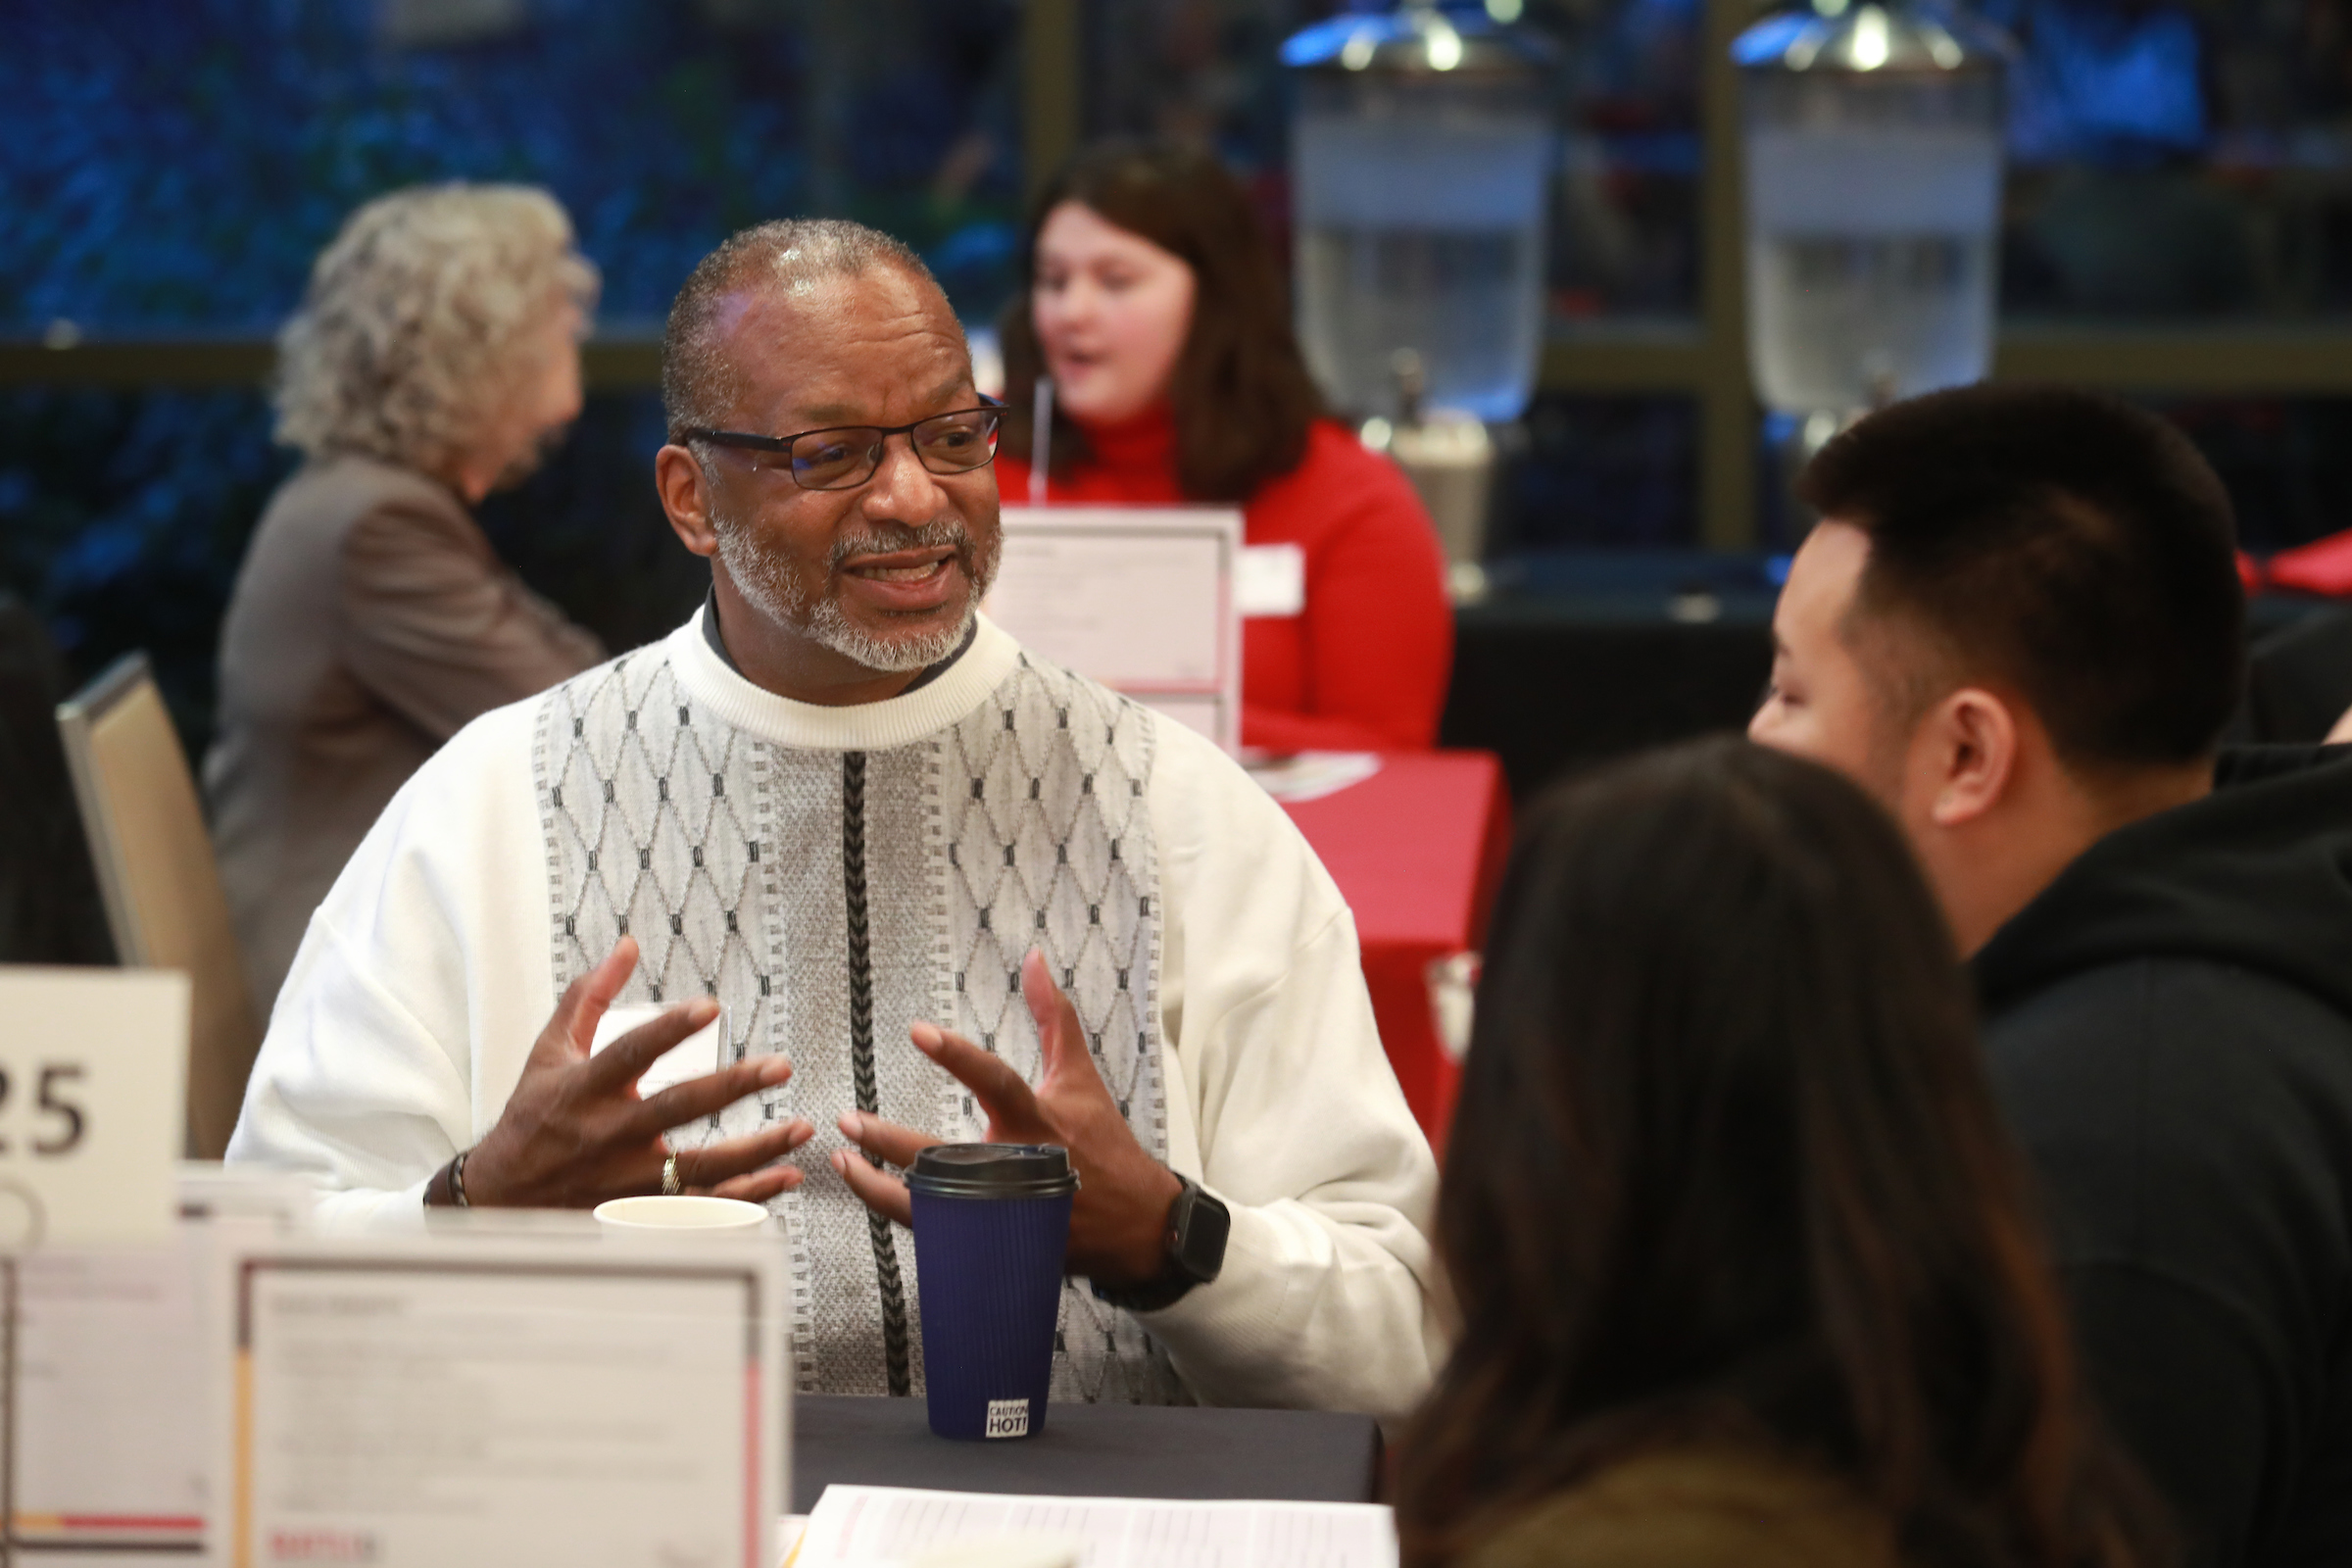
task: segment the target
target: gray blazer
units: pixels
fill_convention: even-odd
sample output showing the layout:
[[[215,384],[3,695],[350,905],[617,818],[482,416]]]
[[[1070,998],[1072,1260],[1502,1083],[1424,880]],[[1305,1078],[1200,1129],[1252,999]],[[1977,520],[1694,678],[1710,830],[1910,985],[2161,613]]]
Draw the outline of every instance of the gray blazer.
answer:
[[[396,790],[440,744],[479,712],[530,696],[602,661],[602,644],[529,590],[504,565],[457,494],[424,474],[366,456],[343,454],[306,464],[274,495],[251,541],[231,597],[220,643],[218,737],[203,767],[217,855],[257,1009],[268,1011],[285,978],[313,911]]]

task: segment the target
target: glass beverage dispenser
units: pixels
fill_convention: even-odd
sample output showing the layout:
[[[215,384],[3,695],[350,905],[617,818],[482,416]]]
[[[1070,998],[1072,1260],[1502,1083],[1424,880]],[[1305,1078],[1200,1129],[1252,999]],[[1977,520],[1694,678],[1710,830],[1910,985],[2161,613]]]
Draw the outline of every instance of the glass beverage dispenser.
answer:
[[[1767,19],[1736,42],[1744,131],[1749,348],[1756,389],[1769,408],[1833,427],[1850,414],[1922,392],[1982,379],[1989,369],[1993,342],[2008,41],[1982,23],[1916,5],[1814,0],[1811,9]]]
[[[1494,451],[1485,423],[1518,419],[1532,390],[1543,341],[1547,197],[1554,143],[1544,44],[1475,10],[1442,8],[1428,0],[1408,0],[1392,11],[1354,10],[1298,32],[1284,44],[1283,62],[1297,73],[1297,113],[1293,127],[1296,316],[1302,349],[1314,377],[1334,407],[1363,421],[1366,443],[1390,452],[1416,483],[1446,546],[1458,597],[1477,597]]]
[[[1423,0],[1387,13],[1345,13],[1289,39],[1282,59],[1299,74],[1293,145],[1297,309],[1302,349],[1327,397],[1358,416],[1397,414],[1396,354],[1417,355],[1426,405],[1498,422],[1518,418],[1531,392],[1542,341],[1547,178],[1553,143],[1542,55],[1533,41],[1476,12],[1449,12]]]

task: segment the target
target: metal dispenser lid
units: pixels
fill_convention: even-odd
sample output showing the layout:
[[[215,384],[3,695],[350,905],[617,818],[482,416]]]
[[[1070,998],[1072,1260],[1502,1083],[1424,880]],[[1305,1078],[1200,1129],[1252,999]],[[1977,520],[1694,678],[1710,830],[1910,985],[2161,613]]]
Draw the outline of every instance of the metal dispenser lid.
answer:
[[[1741,33],[1733,46],[1733,60],[1742,71],[1760,73],[1826,73],[1919,75],[1999,71],[2007,65],[2016,47],[2002,30],[1961,12],[1911,3],[1859,3],[1855,0],[1814,0],[1811,7],[1768,18]]]
[[[1391,12],[1345,12],[1296,33],[1282,45],[1281,60],[1286,67],[1318,74],[1440,79],[1472,77],[1529,79],[1540,76],[1553,56],[1547,41],[1523,30],[1495,24],[1482,11],[1451,11],[1429,0],[1406,0]]]

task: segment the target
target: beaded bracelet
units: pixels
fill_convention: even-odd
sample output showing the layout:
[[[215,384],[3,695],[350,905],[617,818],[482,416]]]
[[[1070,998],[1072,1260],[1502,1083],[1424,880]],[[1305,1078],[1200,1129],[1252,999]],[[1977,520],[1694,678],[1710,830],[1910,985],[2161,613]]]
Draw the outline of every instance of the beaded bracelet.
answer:
[[[436,1172],[427,1185],[423,1200],[427,1206],[453,1206],[469,1209],[470,1204],[463,1180],[463,1171],[470,1150],[458,1154],[453,1160]]]

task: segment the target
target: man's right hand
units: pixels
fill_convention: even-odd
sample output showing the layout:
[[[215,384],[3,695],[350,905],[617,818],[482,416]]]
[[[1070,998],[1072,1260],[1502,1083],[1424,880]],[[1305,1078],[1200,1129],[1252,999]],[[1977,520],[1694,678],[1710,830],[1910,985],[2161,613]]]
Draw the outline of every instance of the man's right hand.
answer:
[[[639,949],[625,936],[602,963],[568,987],[535,1045],[498,1122],[466,1157],[462,1179],[471,1206],[589,1207],[608,1199],[660,1192],[666,1151],[662,1134],[787,1080],[792,1066],[780,1054],[751,1059],[641,1099],[636,1082],[656,1060],[716,1017],[717,1003],[705,998],[682,1004],[591,1054],[597,1024],[635,967]],[[760,1201],[800,1185],[799,1169],[773,1163],[805,1144],[815,1131],[808,1120],[794,1119],[759,1133],[675,1153],[678,1179],[686,1192]]]

